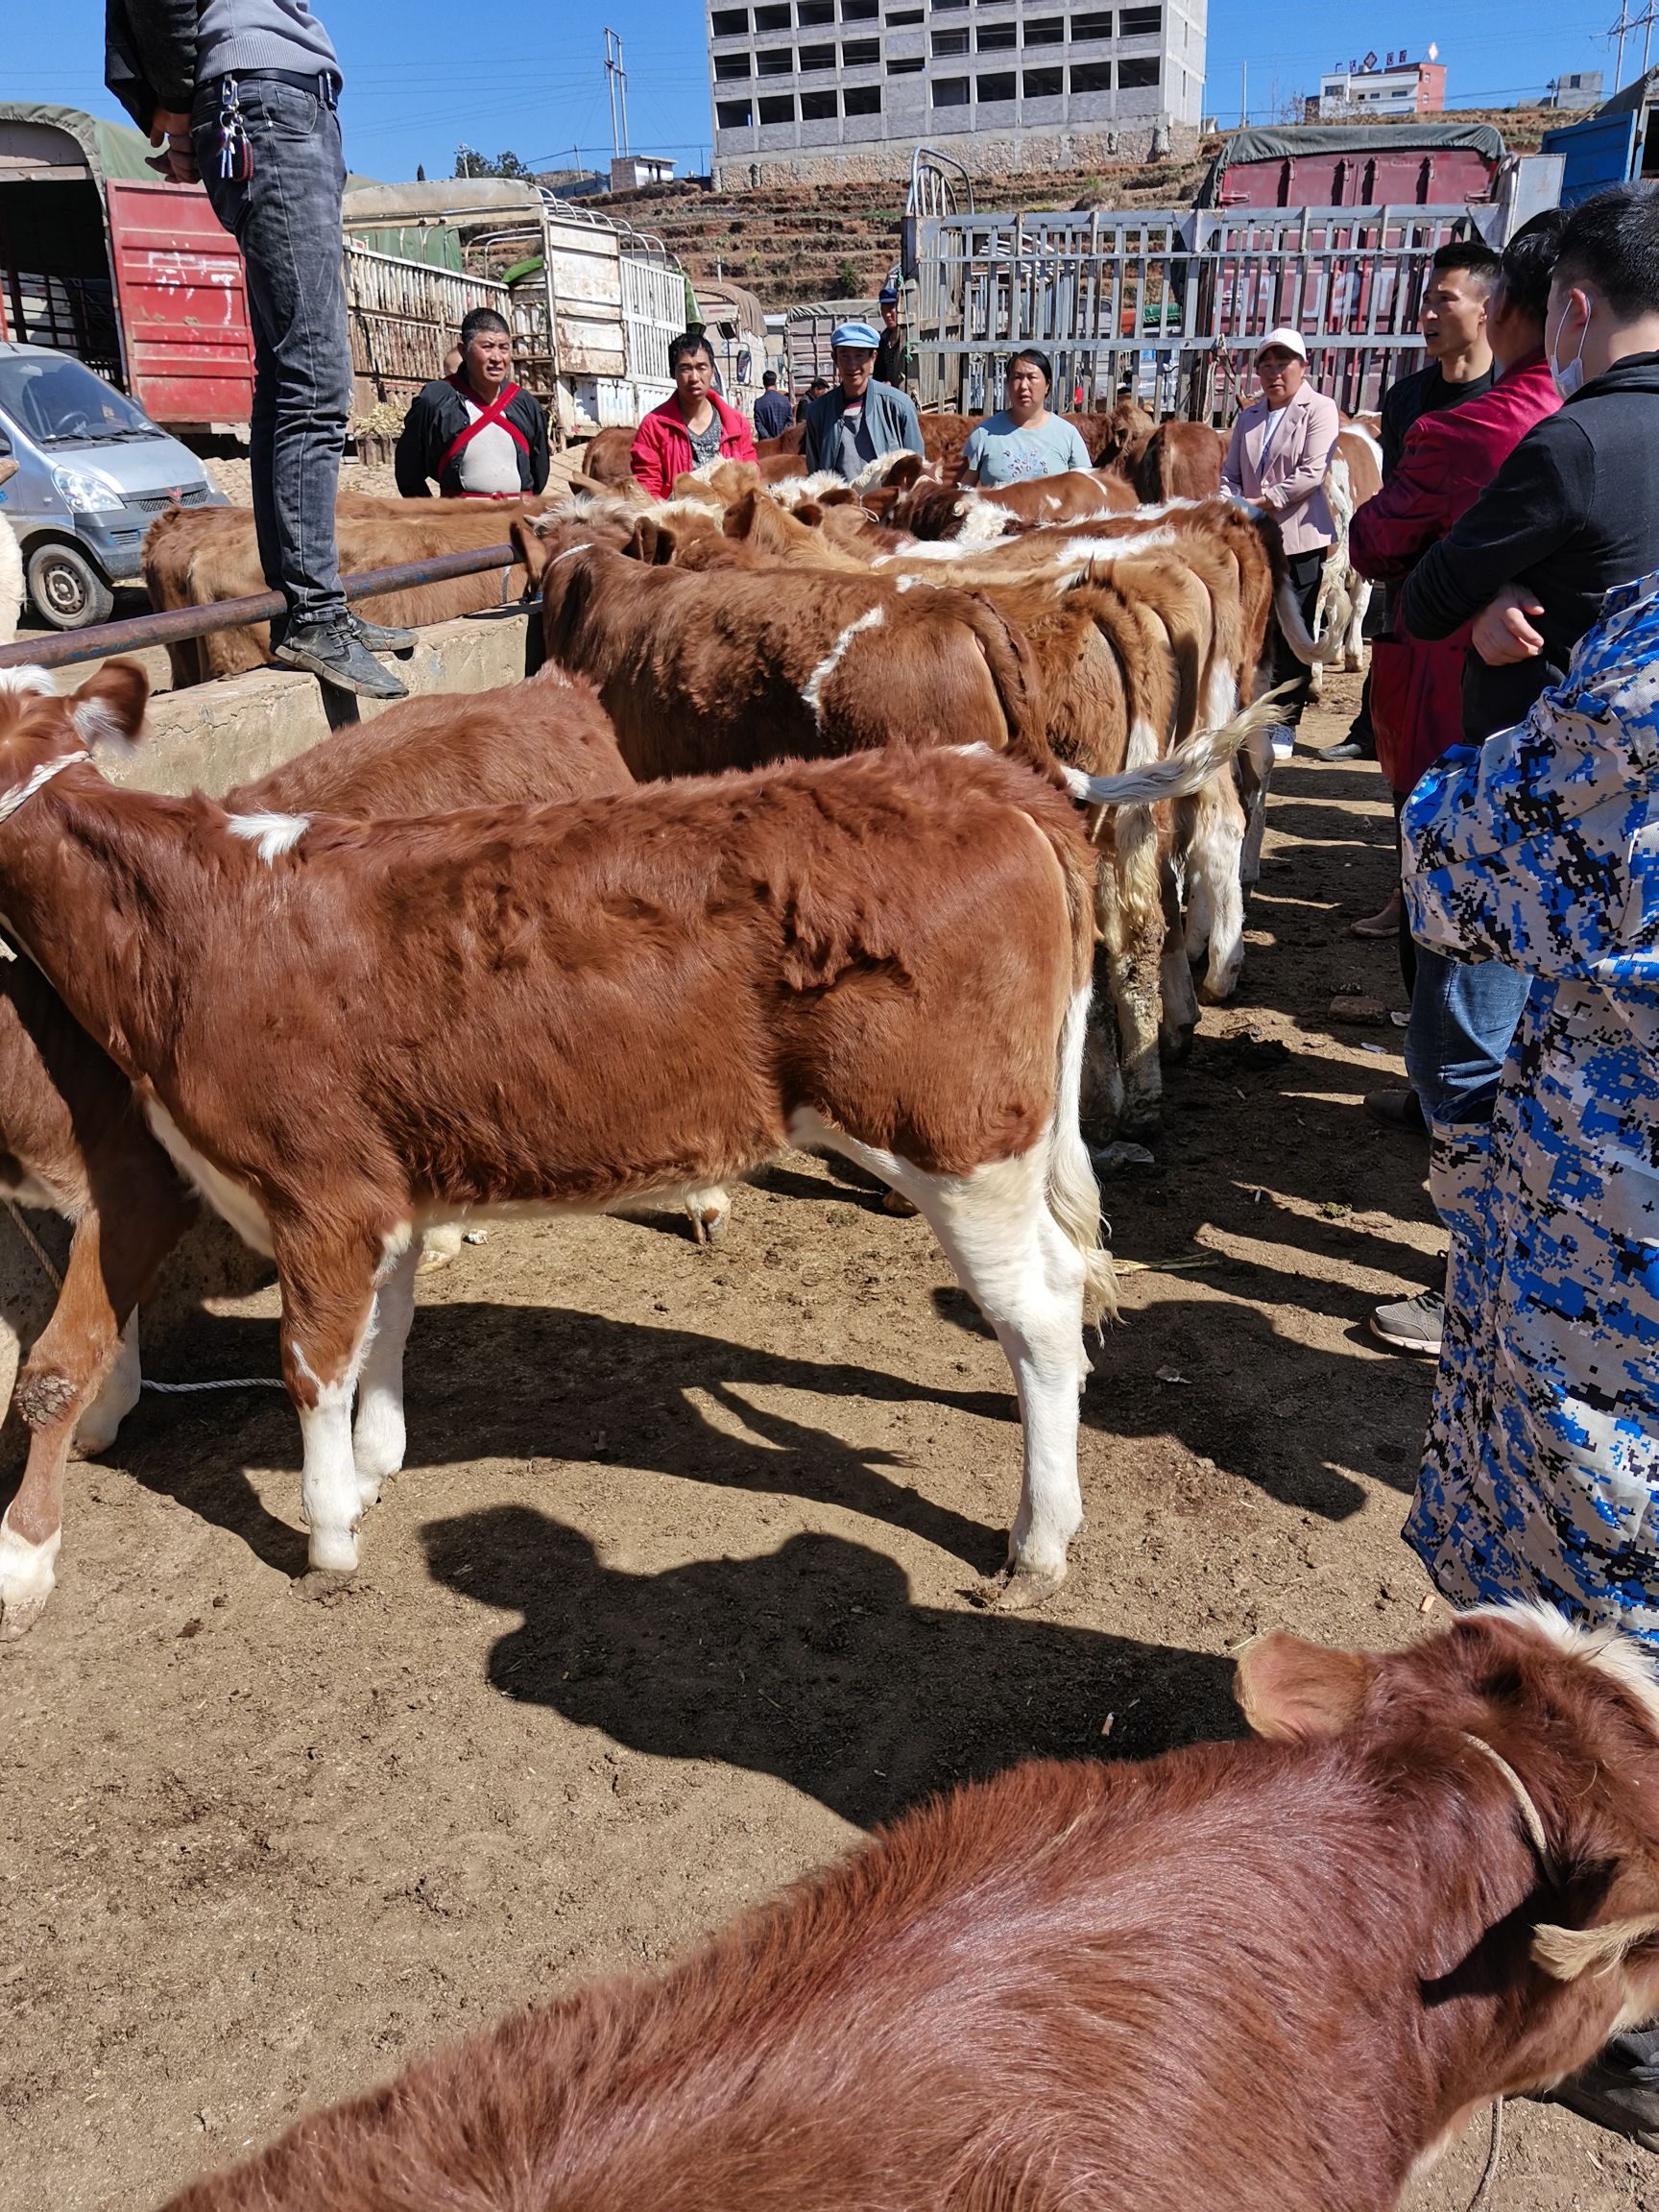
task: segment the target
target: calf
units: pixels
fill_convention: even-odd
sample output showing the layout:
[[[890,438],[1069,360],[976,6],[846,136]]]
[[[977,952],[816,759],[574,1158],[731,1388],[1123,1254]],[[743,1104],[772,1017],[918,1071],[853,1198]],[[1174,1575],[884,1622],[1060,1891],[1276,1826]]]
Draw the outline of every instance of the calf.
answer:
[[[581,450],[582,473],[592,481],[607,486],[624,486],[634,482],[630,456],[638,426],[631,424],[601,429]]]
[[[0,960],[0,1193],[58,1211],[75,1224],[66,1274],[53,1315],[21,1367],[15,1397],[31,1434],[24,1482],[0,1522],[0,1639],[22,1635],[39,1615],[54,1586],[66,1463],[73,1442],[91,1452],[108,1445],[140,1389],[136,1310],[194,1212],[193,1200],[145,1121],[126,1076],[70,1016],[51,987],[27,959]],[[590,688],[547,669],[530,683],[470,696],[411,699],[335,735],[221,803],[239,834],[280,843],[301,808],[359,819],[439,810],[460,803],[546,802],[632,788],[608,723]],[[704,1190],[689,1208],[699,1236],[718,1235],[725,1219],[722,1194]],[[0,675],[0,697],[19,687]]]
[[[1169,419],[1160,424],[1136,450],[1131,471],[1135,492],[1142,502],[1154,503],[1175,498],[1201,499],[1218,496],[1221,489],[1221,467],[1226,445],[1210,425]]]
[[[1541,1611],[1475,1615],[1402,1652],[1361,1656],[1272,1635],[1240,1658],[1238,1695],[1263,1741],[1199,1744],[1146,1762],[1033,1762],[925,1805],[654,1978],[616,1978],[553,1996],[353,2101],[302,2120],[262,2156],[184,2190],[168,2212],[936,2212],[948,2206],[1095,2212],[1392,2212],[1415,2170],[1494,2097],[1551,2085],[1659,2004],[1659,1756],[1654,1681],[1633,1647],[1576,1633]]]

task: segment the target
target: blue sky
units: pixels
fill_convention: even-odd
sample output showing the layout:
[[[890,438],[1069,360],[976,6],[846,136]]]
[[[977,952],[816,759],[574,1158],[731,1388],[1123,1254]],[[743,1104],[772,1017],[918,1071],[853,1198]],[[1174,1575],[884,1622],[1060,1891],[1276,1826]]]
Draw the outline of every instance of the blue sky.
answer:
[[[407,178],[423,162],[429,176],[449,175],[461,140],[492,155],[509,148],[539,166],[564,165],[579,146],[586,160],[610,156],[610,125],[603,64],[603,28],[608,24],[623,36],[632,142],[636,150],[672,154],[685,169],[707,167],[709,124],[703,11],[699,0],[605,0],[592,13],[564,6],[477,9],[441,0],[316,0],[341,53],[349,85],[342,111],[351,167],[389,180]],[[1248,61],[1251,119],[1263,120],[1280,104],[1316,87],[1317,74],[1350,58],[1405,47],[1417,59],[1434,39],[1448,67],[1449,106],[1503,105],[1539,90],[1556,73],[1602,66],[1612,86],[1612,52],[1603,35],[1617,12],[1617,0],[1379,0],[1324,12],[1292,0],[1211,0],[1207,107],[1226,126],[1238,121],[1241,62]],[[9,6],[0,95],[116,112],[101,84],[100,9],[79,0],[64,12]],[[1626,78],[1640,64],[1639,39],[1626,47]]]

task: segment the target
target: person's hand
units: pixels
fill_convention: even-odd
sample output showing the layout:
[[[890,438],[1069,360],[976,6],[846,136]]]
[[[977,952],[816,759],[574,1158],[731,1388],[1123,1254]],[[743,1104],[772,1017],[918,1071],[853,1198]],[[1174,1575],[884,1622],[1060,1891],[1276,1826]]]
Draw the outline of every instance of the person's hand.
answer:
[[[1470,639],[1484,663],[1495,666],[1523,662],[1542,653],[1546,641],[1528,618],[1544,612],[1533,593],[1518,585],[1506,585],[1473,621]]]
[[[165,152],[157,158],[147,162],[167,181],[184,184],[198,182],[199,173],[191,136],[189,115],[157,108],[153,113],[149,136],[151,145],[160,148],[165,142]]]

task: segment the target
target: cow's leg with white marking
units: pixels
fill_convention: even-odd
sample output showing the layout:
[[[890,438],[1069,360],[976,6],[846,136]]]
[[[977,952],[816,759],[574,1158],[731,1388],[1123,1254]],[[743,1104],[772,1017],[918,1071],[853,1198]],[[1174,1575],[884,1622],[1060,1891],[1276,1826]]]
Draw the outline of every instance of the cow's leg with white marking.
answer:
[[[134,1310],[129,1317],[119,1338],[114,1360],[91,1404],[82,1415],[75,1429],[75,1447],[81,1454],[94,1455],[108,1449],[114,1442],[124,1418],[140,1403],[142,1381],[138,1312]]]
[[[422,1250],[421,1239],[412,1238],[391,1260],[376,1290],[372,1328],[358,1381],[352,1448],[360,1506],[365,1510],[376,1502],[383,1479],[402,1467],[406,1445],[403,1375],[404,1351],[414,1312],[416,1282]]]
[[[1247,828],[1245,812],[1230,769],[1211,778],[1196,794],[1191,843],[1188,862],[1190,880],[1204,888],[1210,922],[1205,977],[1197,992],[1201,1000],[1214,1005],[1225,1002],[1235,991],[1244,953],[1241,857]]]
[[[273,1222],[282,1301],[280,1342],[283,1377],[300,1420],[302,1442],[301,1511],[307,1528],[309,1567],[320,1574],[350,1574],[358,1564],[357,1528],[362,1510],[362,1490],[354,1459],[351,1421],[353,1395],[366,1351],[375,1299],[375,1277],[384,1240],[372,1233],[324,1244],[300,1222],[287,1229]]]
[[[1057,1228],[1046,1192],[1052,1144],[952,1177],[928,1173],[894,1155],[861,1144],[808,1116],[811,1141],[842,1151],[908,1197],[932,1227],[960,1282],[994,1328],[1013,1372],[1024,1441],[1021,1502],[1010,1532],[1008,1563],[994,1591],[998,1606],[1015,1611],[1043,1602],[1066,1575],[1068,1544],[1083,1521],[1077,1464],[1078,1399],[1085,1378],[1083,1317],[1087,1265],[1081,1251]]]

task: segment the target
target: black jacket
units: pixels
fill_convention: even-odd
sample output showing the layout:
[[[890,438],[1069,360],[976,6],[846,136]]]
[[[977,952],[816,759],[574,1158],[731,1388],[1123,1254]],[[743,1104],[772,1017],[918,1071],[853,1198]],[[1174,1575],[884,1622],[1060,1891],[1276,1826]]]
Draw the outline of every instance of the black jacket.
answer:
[[[903,385],[904,340],[902,329],[896,326],[890,329],[883,327],[878,348],[873,373],[873,379],[901,389]]]
[[[1520,722],[1542,691],[1563,679],[1574,647],[1593,624],[1606,590],[1659,568],[1659,352],[1629,356],[1582,388],[1565,407],[1535,425],[1513,450],[1479,499],[1418,563],[1399,594],[1399,624],[1419,638],[1444,638],[1480,611],[1506,583],[1530,589],[1544,611],[1532,621],[1546,642],[1540,659],[1491,669],[1471,650],[1464,671],[1464,734],[1475,740]]]
[[[198,23],[203,0],[106,0],[105,83],[143,132],[148,132],[156,108],[188,114],[195,91]]]
[[[459,392],[447,378],[427,383],[411,403],[396,448],[395,469],[398,493],[405,497],[430,496],[428,479],[438,481],[442,496],[461,495],[460,462],[455,461],[443,470],[444,456],[468,425],[467,408]],[[516,450],[522,492],[540,493],[546,486],[550,468],[547,421],[541,405],[521,388],[504,410],[507,418],[526,440],[529,451]]]

